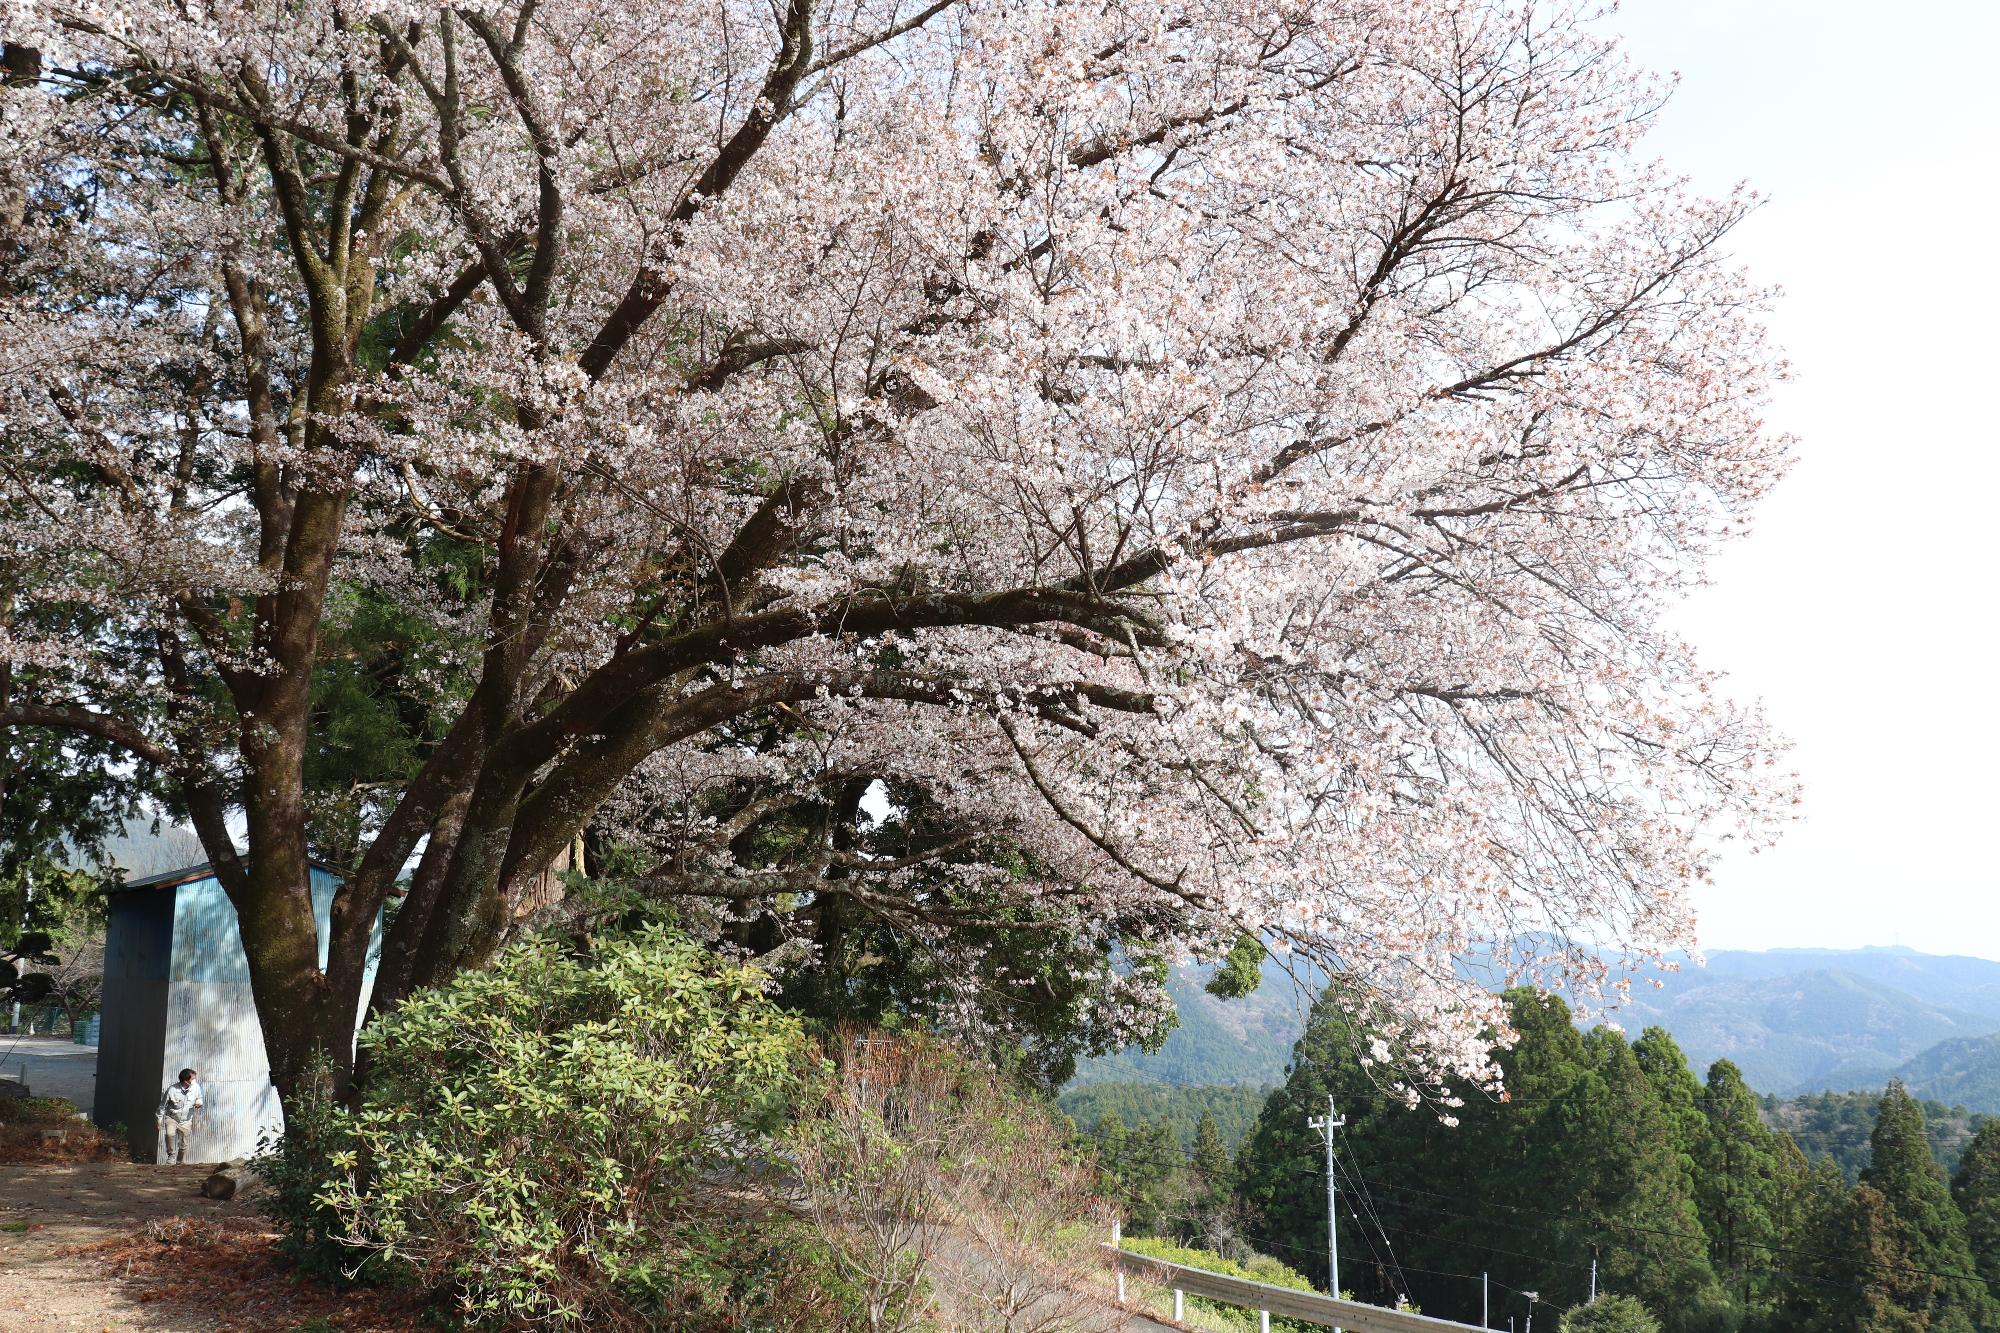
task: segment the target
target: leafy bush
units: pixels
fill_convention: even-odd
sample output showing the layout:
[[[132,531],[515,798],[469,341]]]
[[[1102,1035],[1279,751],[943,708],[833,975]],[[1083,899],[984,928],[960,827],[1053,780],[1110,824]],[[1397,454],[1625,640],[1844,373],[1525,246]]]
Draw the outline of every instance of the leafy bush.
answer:
[[[0,1122],[28,1125],[64,1125],[76,1120],[81,1113],[73,1103],[64,1098],[28,1096],[0,1098]]]
[[[1302,1292],[1317,1290],[1308,1279],[1271,1256],[1255,1255],[1240,1263],[1213,1252],[1146,1237],[1122,1236],[1120,1246],[1126,1251],[1186,1267],[1197,1268]],[[1256,1311],[1190,1296],[1187,1303],[1207,1327],[1230,1329],[1259,1327]],[[1271,1322],[1272,1329],[1309,1333],[1315,1326],[1274,1316]]]
[[[258,1206],[277,1223],[283,1235],[282,1248],[295,1265],[314,1276],[331,1281],[350,1275],[351,1252],[332,1238],[343,1227],[340,1215],[320,1197],[335,1173],[333,1155],[353,1145],[352,1123],[332,1095],[330,1073],[322,1066],[311,1069],[287,1103],[284,1131],[274,1139],[261,1139],[253,1166],[263,1187],[258,1196]]]
[[[1308,1279],[1275,1259],[1260,1254],[1241,1264],[1211,1252],[1152,1238],[1125,1236],[1120,1241],[1121,1248],[1133,1253],[1188,1267],[1194,1267],[1295,1290],[1316,1291]]]
[[[1559,1333],[1659,1333],[1659,1324],[1640,1301],[1627,1295],[1605,1294],[1591,1302],[1571,1308],[1562,1315]]]
[[[611,1330],[719,1324],[778,1289],[826,1297],[809,1275],[772,1276],[785,1256],[754,1253],[764,1223],[744,1220],[743,1174],[760,1165],[763,1146],[811,1075],[799,1024],[770,1003],[754,970],[724,967],[683,936],[652,929],[583,960],[541,940],[513,949],[494,967],[417,996],[362,1037],[373,1057],[362,1108],[346,1127],[352,1143],[330,1154],[338,1176],[318,1197],[343,1223],[340,1241],[455,1294],[458,1314],[473,1325],[541,1324]]]

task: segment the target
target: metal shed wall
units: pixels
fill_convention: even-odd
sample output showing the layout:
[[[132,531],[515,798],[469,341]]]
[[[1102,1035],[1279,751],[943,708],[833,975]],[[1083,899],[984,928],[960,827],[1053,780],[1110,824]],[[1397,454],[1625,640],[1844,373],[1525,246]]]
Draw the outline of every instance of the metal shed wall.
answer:
[[[153,1119],[161,1092],[183,1066],[198,1069],[206,1107],[189,1138],[188,1159],[212,1163],[255,1153],[261,1141],[282,1129],[282,1116],[269,1071],[234,907],[213,876],[115,894],[107,948],[104,1037],[100,1047],[96,1118],[100,1124],[125,1123],[137,1158],[156,1161],[160,1147]],[[339,880],[316,866],[310,883],[323,967],[327,957],[331,903]],[[378,921],[364,982],[360,1013],[364,1013],[379,959],[381,926]]]
[[[110,896],[101,1008],[103,1019],[99,1037],[92,1119],[102,1127],[123,1126],[135,1157],[150,1161],[157,1146],[153,1119],[165,1080],[162,1070],[174,928],[174,893],[164,891],[114,894]]]

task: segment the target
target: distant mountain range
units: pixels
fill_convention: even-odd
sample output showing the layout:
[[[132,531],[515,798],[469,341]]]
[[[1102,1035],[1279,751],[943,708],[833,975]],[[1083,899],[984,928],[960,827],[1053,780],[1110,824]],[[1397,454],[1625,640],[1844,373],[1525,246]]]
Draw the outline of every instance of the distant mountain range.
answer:
[[[1737,1062],[1750,1086],[1770,1094],[1879,1089],[1891,1077],[1901,1077],[1915,1095],[2000,1115],[2000,961],[1931,955],[1899,947],[1854,950],[1800,949],[1713,952],[1704,966],[1657,975],[1658,988],[1636,978],[1630,1004],[1613,1015],[1632,1034],[1654,1023],[1670,1031],[1698,1071],[1721,1057]],[[1257,993],[1240,1001],[1219,1001],[1201,989],[1206,973],[1188,968],[1177,972],[1168,986],[1182,1012],[1182,1026],[1154,1056],[1131,1050],[1083,1063],[1076,1082],[1147,1081],[1183,1086],[1201,1083],[1275,1083],[1281,1080],[1306,1007],[1287,978],[1269,978]]]
[[[1879,1090],[1891,1078],[1899,1078],[1914,1095],[1951,1106],[1962,1106],[1971,1111],[2000,1115],[2000,1033],[1983,1037],[1954,1039],[1939,1043],[1893,1069],[1874,1076],[1858,1075],[1849,1081],[1851,1088],[1868,1091]]]
[[[1655,1023],[1669,1030],[1698,1070],[1721,1057],[1736,1062],[1753,1088],[1778,1095],[1880,1086],[1888,1074],[1938,1044],[2000,1033],[2000,962],[1964,957],[1941,957],[1899,949],[1716,951],[1706,965],[1661,975],[1659,989],[1636,980],[1630,1004],[1615,1016],[1632,1033]]]
[[[2000,962],[1976,957],[1926,954],[1898,946],[1842,950],[1820,949],[1781,949],[1762,951],[1718,951],[1711,954],[1703,973],[1712,978],[1734,977],[1771,979],[1814,970],[1839,970],[1943,1008],[1981,1015],[2000,1026]]]

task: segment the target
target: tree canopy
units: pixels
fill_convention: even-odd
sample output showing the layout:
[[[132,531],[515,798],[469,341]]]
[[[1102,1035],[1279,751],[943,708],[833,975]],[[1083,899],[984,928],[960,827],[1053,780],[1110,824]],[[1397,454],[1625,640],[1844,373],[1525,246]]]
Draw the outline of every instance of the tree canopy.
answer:
[[[61,734],[154,774],[197,828],[237,911],[275,1079],[287,1091],[320,1051],[344,1065],[374,920],[407,862],[415,868],[381,954],[378,1005],[487,961],[549,900],[549,871],[578,841],[633,850],[628,880],[710,940],[849,983],[886,932],[935,959],[939,1019],[980,1013],[948,990],[1020,986],[1014,934],[1060,935],[1095,972],[1088,1018],[1112,1033],[1156,1024],[1159,988],[1119,959],[1224,954],[1249,931],[1317,954],[1393,1059],[1419,1078],[1485,1074],[1500,1005],[1450,966],[1471,940],[1496,939],[1523,975],[1602,975],[1568,932],[1650,952],[1688,939],[1686,890],[1724,837],[1765,839],[1790,792],[1759,717],[1728,703],[1660,617],[1786,465],[1759,411],[1777,364],[1725,241],[1752,197],[1696,198],[1639,143],[1664,93],[1566,5],[1111,3],[765,1],[412,5],[399,0],[46,3],[16,14],[0,126],[0,548],[10,574],[0,650],[15,672],[0,726]],[[315,852],[345,869],[322,972],[306,873]]]
[[[2000,1295],[2000,1119],[1984,1121],[1963,1156],[1952,1182],[1952,1197],[1966,1221],[1968,1244],[1990,1294]]]
[[[1632,1298],[1613,1294],[1608,1294],[1564,1312],[1559,1325],[1559,1333],[1658,1333],[1659,1325],[1642,1304]]]

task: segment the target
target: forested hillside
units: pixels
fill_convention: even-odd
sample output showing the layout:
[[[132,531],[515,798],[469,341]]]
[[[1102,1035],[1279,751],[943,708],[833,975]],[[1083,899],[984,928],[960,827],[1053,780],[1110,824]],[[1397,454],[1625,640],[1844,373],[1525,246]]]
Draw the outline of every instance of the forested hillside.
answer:
[[[1783,948],[1757,951],[1721,950],[1710,952],[1704,972],[1711,977],[1772,978],[1816,970],[1838,970],[1903,993],[1939,1008],[1980,1015],[2000,1024],[2000,961],[1971,956],[1929,954],[1896,945],[1851,949]]]
[[[1891,1068],[1943,1040],[1987,1034],[2000,1028],[2000,1017],[1944,1007],[1840,966],[1767,973],[1771,961],[1759,955],[1719,955],[1706,969],[1688,968],[1665,978],[1662,989],[1634,986],[1630,1006],[1618,1018],[1630,1031],[1657,1024],[1673,1032],[1698,1068],[1724,1057],[1737,1064],[1753,1088],[1778,1095],[1854,1086]],[[1737,969],[1747,958],[1759,965]]]
[[[1829,1157],[1852,1184],[1869,1163],[1870,1137],[1876,1125],[1880,1092],[1824,1092],[1791,1098],[1764,1097],[1760,1103],[1766,1123],[1790,1135],[1811,1161]],[[1947,1172],[1955,1170],[1979,1126],[1988,1117],[1930,1099],[1918,1099],[1925,1135],[1934,1157]],[[1920,1090],[1907,1088],[1914,1099]]]
[[[1184,1149],[1193,1147],[1201,1119],[1210,1117],[1223,1144],[1234,1153],[1252,1129],[1271,1088],[1240,1085],[1205,1085],[1173,1087],[1144,1083],[1099,1083],[1069,1089],[1058,1098],[1058,1107],[1088,1134],[1108,1116],[1131,1128],[1150,1122],[1164,1122],[1170,1139]]]
[[[1497,1098],[1463,1087],[1414,1107],[1356,1059],[1352,1030],[1328,1002],[1316,1007],[1286,1074],[1232,1163],[1223,1166],[1212,1125],[1176,1157],[1160,1122],[1099,1124],[1092,1135],[1130,1225],[1223,1254],[1266,1253],[1326,1281],[1324,1143],[1308,1122],[1333,1106],[1346,1122],[1333,1139],[1341,1204],[1341,1285],[1378,1304],[1409,1296],[1429,1315],[1478,1320],[1481,1273],[1489,1274],[1496,1323],[1527,1315],[1527,1291],[1560,1308],[1583,1301],[1592,1283],[1637,1298],[1668,1333],[1875,1333],[1886,1328],[1964,1333],[2000,1328],[2000,1310],[1986,1276],[2000,1273],[2000,1123],[1920,1104],[1896,1085],[1885,1096],[1758,1099],[1734,1064],[1718,1060],[1700,1077],[1666,1031],[1652,1027],[1632,1042],[1610,1028],[1579,1029],[1562,1000],[1521,991],[1509,995],[1518,1044],[1499,1056],[1507,1091]]]
[[[1656,1024],[1671,1032],[1697,1070],[1729,1058],[1758,1093],[1782,1096],[1857,1089],[1879,1092],[1890,1076],[1901,1077],[1917,1096],[2000,1113],[2000,963],[1895,949],[1716,951],[1702,967],[1687,962],[1677,971],[1640,974],[1627,1005],[1613,1015],[1628,1032]],[[1174,968],[1167,988],[1181,1014],[1181,1026],[1155,1054],[1129,1049],[1082,1063],[1072,1085],[1112,1081],[1190,1084],[1277,1082],[1304,1018],[1292,978],[1268,966],[1263,986],[1245,1000],[1221,1000],[1203,990],[1206,974],[1195,968]],[[1474,960],[1466,969],[1477,976],[1483,968]]]
[[[1152,1083],[1173,1086],[1216,1084],[1271,1086],[1280,1080],[1292,1046],[1303,1027],[1310,996],[1302,996],[1291,975],[1267,959],[1256,990],[1240,998],[1223,999],[1206,990],[1207,973],[1191,966],[1173,968],[1165,988],[1178,1013],[1178,1024],[1159,1049],[1148,1054],[1135,1045],[1117,1053],[1079,1062],[1071,1088],[1098,1083]]]
[[[1987,1114],[2000,1114],[2000,1033],[1984,1037],[1949,1040],[1925,1050],[1892,1071],[1888,1076],[1902,1080],[1913,1094]],[[1875,1079],[1853,1085],[1861,1087],[1880,1086]]]

